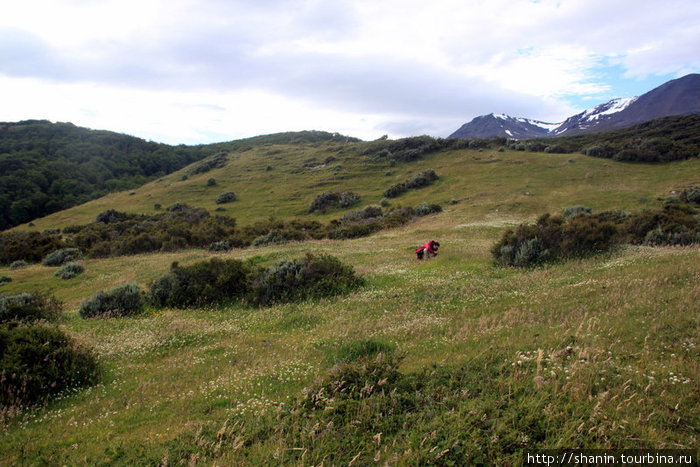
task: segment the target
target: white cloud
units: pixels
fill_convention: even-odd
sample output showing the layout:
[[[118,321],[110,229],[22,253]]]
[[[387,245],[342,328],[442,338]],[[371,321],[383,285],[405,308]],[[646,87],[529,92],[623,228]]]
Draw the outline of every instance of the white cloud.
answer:
[[[369,138],[385,133],[395,136],[419,133],[446,135],[477,114],[500,112],[552,121],[564,118],[574,111],[568,100],[614,91],[621,81],[650,75],[683,74],[700,70],[697,46],[700,41],[700,3],[688,0],[668,0],[662,3],[649,0],[543,0],[536,2],[521,0],[439,0],[432,2],[413,0],[296,0],[231,1],[223,0],[75,0],[62,2],[29,0],[7,4],[0,19],[0,75],[2,79],[0,119],[46,118],[126,132],[169,142],[200,142],[297,129],[324,129]],[[602,63],[619,62],[625,74],[613,82],[597,73]]]

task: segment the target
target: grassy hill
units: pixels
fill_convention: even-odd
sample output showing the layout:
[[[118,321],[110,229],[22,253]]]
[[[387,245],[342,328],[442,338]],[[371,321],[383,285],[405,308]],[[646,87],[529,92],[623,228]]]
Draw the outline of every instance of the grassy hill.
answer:
[[[0,268],[0,274],[13,280],[0,286],[0,292],[48,291],[65,303],[61,327],[97,352],[105,370],[101,384],[85,390],[72,392],[45,406],[18,414],[3,412],[0,464],[151,464],[288,465],[369,463],[412,464],[489,461],[498,464],[518,464],[526,449],[567,448],[696,448],[700,423],[700,381],[698,247],[656,248],[630,245],[596,256],[530,269],[496,267],[488,251],[507,227],[575,204],[598,211],[617,209],[631,212],[660,205],[673,192],[700,184],[700,159],[658,165],[632,164],[574,154],[548,154],[492,149],[440,149],[411,162],[392,162],[377,155],[376,143],[330,141],[299,144],[273,144],[232,149],[224,166],[196,175],[192,165],[135,189],[113,194],[37,220],[19,228],[41,230],[91,222],[104,209],[151,214],[181,201],[234,217],[242,225],[271,217],[329,221],[348,211],[379,203],[386,188],[430,168],[441,177],[433,184],[389,200],[393,206],[437,202],[444,212],[355,240],[319,240],[214,253],[199,249],[82,261],[86,273],[68,282],[54,277],[55,269],[35,264],[22,269]],[[155,310],[131,318],[82,320],[76,311],[83,299],[118,283],[135,282],[145,287],[177,261],[184,266],[209,257],[255,259],[260,265],[302,256],[306,252],[332,253],[368,280],[360,291],[341,297],[257,309],[236,305],[203,309]],[[323,191],[356,191],[362,203],[349,209],[310,214],[307,207]],[[417,263],[412,249],[431,238],[443,245],[437,259]],[[334,368],[334,364],[356,348],[382,350],[391,357],[366,357]],[[217,206],[218,194],[234,190],[239,200]],[[360,396],[346,398],[354,386]]]
[[[31,120],[13,123],[0,123],[0,231],[8,228],[95,199],[108,193],[137,187],[203,158],[220,152],[274,143],[298,144],[318,141],[357,140],[336,134],[314,131],[279,133],[229,142],[194,146],[171,146],[109,131],[82,128],[69,123],[53,123],[41,120]]]

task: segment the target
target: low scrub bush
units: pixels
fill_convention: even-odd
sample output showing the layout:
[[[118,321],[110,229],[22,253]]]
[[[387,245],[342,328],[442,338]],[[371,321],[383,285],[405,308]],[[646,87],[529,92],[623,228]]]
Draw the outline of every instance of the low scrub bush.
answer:
[[[696,205],[700,204],[700,186],[694,186],[684,190],[680,193],[679,197],[681,201],[692,204],[696,204]]]
[[[209,251],[217,252],[220,251],[228,251],[232,249],[230,242],[223,240],[225,241],[219,241],[212,243],[209,247]]]
[[[57,250],[47,255],[42,261],[42,265],[47,266],[59,266],[71,261],[78,259],[82,256],[80,249],[76,248],[67,248],[63,249]]]
[[[234,192],[226,192],[219,195],[216,200],[216,204],[224,204],[233,202],[237,200],[237,197]]]
[[[330,297],[351,291],[362,285],[363,280],[354,273],[352,267],[343,264],[337,258],[327,255],[317,255],[307,254],[304,258],[280,262],[262,271],[253,282],[252,287],[253,292],[252,299],[253,303],[264,306],[280,303],[301,301],[312,298]]]
[[[0,276],[0,285],[5,283],[12,282],[12,278],[11,278],[8,276]]]
[[[84,318],[115,317],[120,316],[127,316],[140,313],[143,309],[142,291],[138,285],[129,283],[115,287],[105,291],[100,291],[95,295],[83,301],[79,310],[80,316]]]
[[[5,323],[17,321],[23,322],[40,321],[57,321],[61,314],[62,310],[62,304],[54,298],[40,294],[26,293],[22,293],[17,295],[5,296],[0,295],[0,323]]]
[[[394,198],[407,191],[410,189],[415,189],[430,185],[439,178],[435,171],[431,169],[428,169],[401,183],[395,185],[391,187],[384,192],[383,196],[387,198]]]
[[[442,207],[439,205],[425,202],[415,207],[414,210],[415,215],[420,216],[425,216],[431,214],[442,212]]]
[[[11,270],[15,270],[24,268],[29,265],[26,261],[22,260],[19,260],[15,261],[10,264],[10,268]]]
[[[316,196],[310,205],[308,211],[309,213],[318,212],[324,212],[330,208],[348,208],[360,203],[360,197],[357,193],[351,192],[325,192]]]
[[[522,224],[515,229],[506,231],[500,241],[493,246],[491,251],[498,263],[510,266],[523,267],[535,265],[550,261],[584,256],[609,249],[619,238],[620,231],[616,225],[608,221],[603,221],[593,216],[579,216],[567,219],[561,216],[552,216],[547,214],[540,217],[535,224]]]
[[[579,215],[588,215],[592,213],[592,209],[581,205],[574,205],[576,206],[565,207],[562,213],[565,218],[569,219],[575,217]]]
[[[700,233],[700,217],[696,208],[686,204],[671,204],[659,209],[645,210],[626,219],[624,226],[628,236],[627,241],[634,244],[653,243],[657,245],[684,244],[688,241],[695,243],[696,234]],[[675,238],[681,243],[670,243]],[[661,241],[664,237],[667,241]]]
[[[180,308],[225,303],[237,299],[242,299],[249,295],[252,269],[249,264],[238,260],[222,260],[214,258],[208,261],[196,263],[190,266],[182,267],[174,263],[169,272],[156,280],[150,285],[149,299],[152,304],[159,307],[171,307]]]
[[[79,345],[62,331],[56,327],[35,323],[30,324],[6,325],[0,327],[0,405],[21,407],[43,401],[67,389],[90,385],[96,383],[100,373],[97,359],[93,352]]]
[[[189,175],[194,175],[208,172],[216,168],[221,168],[225,166],[228,161],[227,153],[223,152],[220,152],[197,164],[190,172]]]
[[[40,232],[2,232],[0,235],[0,264],[9,264],[21,260],[27,262],[39,262],[48,254],[53,251],[67,247],[60,235],[39,233]]]
[[[84,272],[84,266],[78,263],[72,262],[66,264],[57,271],[56,271],[54,275],[62,279],[67,280],[75,277]]]

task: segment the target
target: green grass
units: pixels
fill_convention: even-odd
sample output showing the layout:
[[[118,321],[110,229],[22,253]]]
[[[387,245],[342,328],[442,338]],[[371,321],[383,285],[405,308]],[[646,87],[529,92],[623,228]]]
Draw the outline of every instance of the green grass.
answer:
[[[430,167],[442,177],[434,185],[402,195],[391,204],[415,205],[425,201],[441,203],[446,211],[369,237],[346,241],[325,240],[215,253],[198,250],[83,261],[85,273],[67,282],[53,276],[55,269],[35,264],[20,270],[0,269],[14,281],[0,286],[0,293],[40,290],[52,293],[66,305],[61,326],[78,340],[95,348],[106,370],[102,384],[18,415],[3,413],[0,464],[101,464],[120,465],[196,463],[227,465],[288,465],[368,463],[415,465],[477,452],[499,464],[519,464],[523,450],[565,447],[612,448],[697,448],[700,425],[700,349],[700,285],[698,248],[621,247],[607,254],[530,269],[495,267],[488,251],[508,226],[579,203],[595,209],[636,210],[657,205],[672,191],[699,184],[700,159],[665,165],[624,164],[582,156],[486,151],[443,151],[416,162],[391,167],[363,159],[355,147],[323,144],[291,147],[273,146],[235,154],[227,167],[180,182],[178,173],[140,188],[135,195],[117,194],[35,222],[38,229],[89,222],[105,208],[153,213],[153,205],[183,201],[213,210],[216,195],[230,189],[240,197],[224,211],[244,224],[272,215],[330,220],[344,211],[313,215],[303,213],[315,195],[323,191],[355,191],[363,197],[362,205],[377,203],[386,188]],[[368,279],[362,290],[343,297],[256,309],[239,306],[182,310],[148,310],[140,317],[84,321],[76,314],[81,301],[99,290],[132,281],[145,287],[177,260],[183,265],[213,257],[246,259],[257,256],[261,265],[303,256],[307,252],[333,254]],[[405,394],[406,406],[380,393],[349,406],[352,421],[331,410],[311,413],[298,408],[304,389],[325,381],[338,354],[373,346],[400,356],[401,384],[420,389]],[[429,239],[441,241],[438,258],[417,263],[412,249]],[[300,171],[303,161],[315,156],[321,162],[331,154],[338,159],[326,168]],[[398,416],[384,415],[374,407],[392,408]],[[205,187],[209,176],[217,178],[217,187]]]

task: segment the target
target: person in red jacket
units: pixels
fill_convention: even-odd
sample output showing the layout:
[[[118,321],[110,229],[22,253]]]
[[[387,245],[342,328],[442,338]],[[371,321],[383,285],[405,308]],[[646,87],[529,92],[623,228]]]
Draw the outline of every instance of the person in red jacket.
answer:
[[[432,240],[415,249],[418,261],[423,259],[437,256],[439,247],[440,246],[439,242]]]

